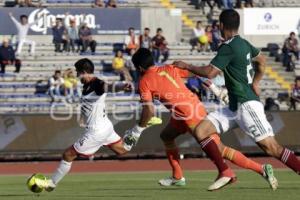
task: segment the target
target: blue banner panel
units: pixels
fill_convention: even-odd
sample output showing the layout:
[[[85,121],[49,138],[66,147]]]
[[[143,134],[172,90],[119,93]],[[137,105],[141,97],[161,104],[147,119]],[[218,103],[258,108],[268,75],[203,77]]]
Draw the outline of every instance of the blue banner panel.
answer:
[[[41,9],[27,8],[0,8],[0,35],[8,35],[17,34],[17,30],[15,25],[9,15],[10,11],[19,22],[19,17],[22,15],[27,15],[29,23],[35,23],[30,27],[29,35],[51,35],[52,33],[51,28],[55,23],[56,18],[61,18],[67,27],[71,20],[76,20],[76,25],[80,25],[83,23],[87,23],[88,27],[92,28],[92,34],[122,34],[127,33],[128,27],[133,27],[137,30],[140,30],[141,26],[141,14],[140,9],[123,9],[79,8],[45,8]]]

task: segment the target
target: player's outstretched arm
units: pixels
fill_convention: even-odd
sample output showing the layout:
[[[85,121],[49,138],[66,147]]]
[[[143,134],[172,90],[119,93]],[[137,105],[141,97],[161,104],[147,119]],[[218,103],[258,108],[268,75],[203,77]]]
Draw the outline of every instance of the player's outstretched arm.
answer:
[[[204,66],[203,67],[195,66],[191,64],[186,63],[182,61],[176,61],[172,64],[175,66],[181,69],[187,70],[196,75],[207,78],[211,79],[217,76],[220,72],[221,71],[212,65]]]
[[[265,56],[264,56],[260,54],[253,59],[256,61],[257,61],[258,65],[256,69],[255,68],[255,72],[252,85],[253,89],[257,96],[258,95],[259,97],[260,92],[259,83],[260,81],[263,77],[265,71],[265,67],[266,61]]]
[[[148,123],[154,115],[154,107],[152,102],[145,102],[143,105],[142,109],[141,118],[138,124],[132,128],[126,131],[124,136],[123,139],[123,146],[126,151],[130,151],[132,148],[132,147],[136,145],[144,129],[145,131],[146,127],[147,129]]]
[[[143,105],[142,109],[141,118],[139,124],[140,127],[147,127],[148,123],[150,120],[154,115],[154,107],[152,102],[144,102]]]

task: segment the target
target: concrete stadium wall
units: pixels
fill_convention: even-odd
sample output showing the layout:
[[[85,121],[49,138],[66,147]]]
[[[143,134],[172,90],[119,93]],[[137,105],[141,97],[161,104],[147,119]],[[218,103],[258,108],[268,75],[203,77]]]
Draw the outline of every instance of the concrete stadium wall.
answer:
[[[142,31],[145,27],[149,27],[151,30],[151,36],[155,35],[156,29],[160,27],[161,28],[163,29],[164,35],[169,43],[175,43],[180,42],[182,31],[181,14],[180,16],[176,16],[172,15],[170,11],[165,9],[158,9],[151,8],[147,9],[142,9]]]

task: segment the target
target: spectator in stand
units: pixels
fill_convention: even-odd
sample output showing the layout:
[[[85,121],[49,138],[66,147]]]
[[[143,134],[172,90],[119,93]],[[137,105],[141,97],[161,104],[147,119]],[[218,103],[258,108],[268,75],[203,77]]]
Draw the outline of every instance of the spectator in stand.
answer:
[[[150,29],[146,27],[144,30],[144,33],[141,35],[140,35],[139,39],[140,47],[144,48],[151,49],[152,42],[152,38],[150,36]]]
[[[296,77],[295,82],[295,84],[292,91],[290,99],[290,104],[291,102],[289,110],[296,110],[296,103],[300,103],[300,77]]]
[[[169,51],[168,46],[167,48],[168,43],[164,36],[162,34],[163,32],[161,28],[158,28],[155,35],[152,40],[152,51],[155,63],[159,63],[160,54],[161,56],[162,54],[163,58],[161,61],[161,63],[163,63],[167,61],[169,56]]]
[[[211,25],[207,25],[205,29],[205,35],[206,35],[208,39],[208,43],[206,44],[206,48],[204,49],[209,50],[211,50],[212,46],[212,27]]]
[[[126,59],[125,66],[128,70],[132,79],[135,82],[133,83],[137,83],[139,78],[139,76],[138,72],[137,72],[135,67],[132,61],[132,57],[136,51],[134,50],[136,49],[132,49],[130,53],[127,57]]]
[[[108,0],[106,4],[106,8],[117,8],[117,4],[115,0]]]
[[[237,8],[250,7],[254,7],[253,4],[253,0],[237,0],[235,6]]]
[[[265,104],[264,109],[266,111],[279,111],[280,109],[279,105],[277,104],[273,98],[269,97],[265,100]]]
[[[56,20],[55,24],[52,28],[53,41],[55,48],[55,52],[60,52],[64,51],[62,50],[61,46],[64,45],[64,47],[63,49],[66,50],[66,38],[64,38],[65,32],[66,34],[66,29],[63,25],[62,20],[61,18],[56,18]]]
[[[52,99],[52,103],[54,101],[56,97],[61,97],[64,90],[63,86],[64,84],[64,80],[61,76],[61,72],[60,70],[56,70],[54,74],[49,80],[49,95],[50,95]]]
[[[205,35],[205,30],[202,25],[202,21],[197,21],[196,27],[193,30],[193,37],[190,41],[190,43],[192,47],[191,51],[193,51],[196,46],[199,53],[202,49],[203,51],[203,45],[200,43],[199,38],[204,35]]]
[[[76,25],[76,23],[74,19],[73,19],[71,20],[70,21],[70,25],[67,29],[68,37],[69,38],[68,45],[69,43],[68,51],[72,50],[73,54],[75,51],[75,45],[77,45],[77,51],[79,51],[79,47],[78,45],[79,43],[78,28]]]
[[[91,30],[87,25],[88,24],[84,23],[83,24],[79,31],[80,44],[82,45],[82,49],[81,51],[82,53],[86,52],[87,48],[90,47],[92,55],[94,55],[96,50],[96,46],[97,44],[95,40],[93,40]]]
[[[41,1],[37,3],[32,3],[32,0],[16,0],[16,5],[20,7],[42,7],[42,3]]]
[[[121,80],[124,81],[131,82],[132,80],[132,79],[127,68],[125,66],[125,59],[123,57],[123,52],[120,50],[119,49],[116,53],[114,60],[113,58],[112,66],[115,72],[120,75]]]
[[[222,2],[219,2],[222,0],[192,0],[191,3],[191,4],[195,5],[195,9],[200,9],[200,6],[204,15],[206,14],[205,11],[205,7],[206,3],[208,5],[210,9],[210,13],[212,14],[213,9],[216,4],[217,4],[219,8],[220,8],[220,7],[222,4]]]
[[[124,40],[125,48],[125,52],[129,54],[132,49],[136,50],[140,47],[139,40],[138,36],[135,35],[135,29],[132,27],[131,26],[128,30],[128,35],[125,36],[125,42]]]
[[[213,51],[217,51],[218,48],[222,40],[221,32],[220,31],[218,21],[213,21],[212,26],[212,39],[211,50]]]
[[[293,70],[291,66],[292,53],[296,58],[298,61],[299,59],[299,54],[298,41],[294,32],[291,32],[289,36],[284,42],[283,49],[282,48],[283,56],[283,64],[286,68],[287,66],[287,71],[293,71]]]
[[[223,4],[223,8],[226,9],[233,9],[233,4],[232,0],[222,0]]]
[[[0,59],[1,69],[0,73],[5,73],[5,69],[6,65],[9,65],[14,64],[15,66],[15,73],[19,73],[20,72],[21,62],[18,58],[17,60],[15,56],[15,51],[14,51],[12,46],[10,44],[9,46],[9,41],[6,39],[4,39],[0,48]]]
[[[63,77],[64,77],[64,96],[68,97],[67,98],[67,101],[70,102],[70,103],[75,101],[75,98],[80,96],[80,94],[79,85],[77,80],[74,74],[74,72],[73,70],[69,68],[70,69],[65,70]]]
[[[94,3],[93,5],[92,3],[92,7],[95,8],[100,8],[104,7],[104,4],[102,0],[95,0]]]
[[[21,53],[23,45],[26,44],[30,45],[30,54],[33,55],[35,54],[35,41],[34,41],[27,39],[27,36],[29,28],[35,24],[41,19],[39,18],[35,21],[32,23],[28,23],[28,19],[27,15],[21,15],[20,18],[20,22],[17,21],[14,17],[12,13],[10,11],[9,15],[16,27],[18,32],[17,41],[17,49],[16,54],[18,55]]]

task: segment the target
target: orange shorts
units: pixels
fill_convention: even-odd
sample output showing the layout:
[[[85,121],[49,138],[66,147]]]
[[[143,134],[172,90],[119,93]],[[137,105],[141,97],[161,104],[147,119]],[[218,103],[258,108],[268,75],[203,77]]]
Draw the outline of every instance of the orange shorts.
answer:
[[[192,116],[187,116],[186,119],[179,119],[181,118],[176,119],[173,117],[172,116],[169,123],[171,124],[172,128],[173,127],[181,133],[183,134],[187,132],[188,132],[192,133],[194,129],[207,115],[206,111],[204,106],[197,106],[198,110],[197,113]]]

